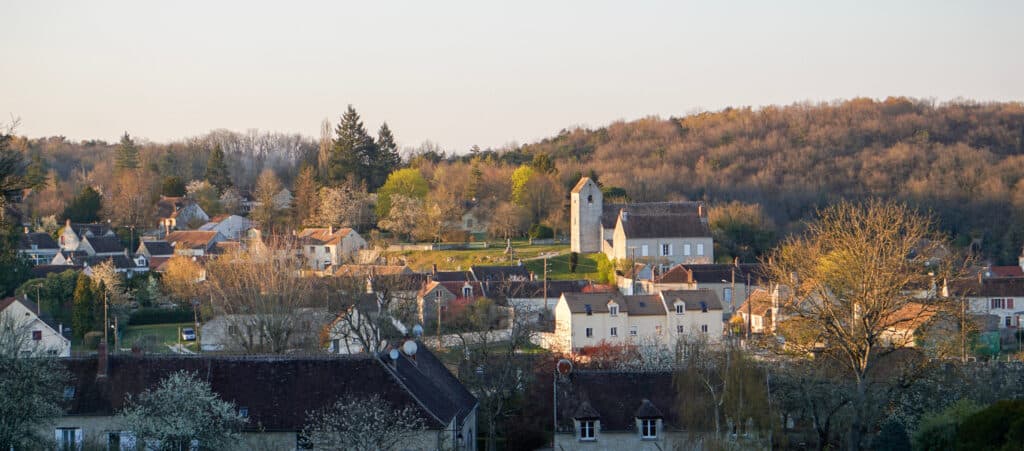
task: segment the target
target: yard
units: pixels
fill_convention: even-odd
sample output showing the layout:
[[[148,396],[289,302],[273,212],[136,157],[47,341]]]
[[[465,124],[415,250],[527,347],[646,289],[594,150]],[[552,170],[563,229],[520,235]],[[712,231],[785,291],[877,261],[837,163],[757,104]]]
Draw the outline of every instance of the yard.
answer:
[[[548,277],[553,280],[568,280],[579,279],[600,280],[600,267],[608,261],[603,254],[584,254],[580,256],[576,272],[572,273],[569,269],[570,254],[569,246],[565,244],[533,245],[526,241],[512,241],[513,254],[505,254],[506,244],[498,242],[491,243],[490,247],[481,249],[421,251],[407,251],[389,252],[384,255],[390,259],[400,258],[412,269],[418,271],[428,271],[436,263],[438,270],[468,270],[472,266],[517,265],[520,261],[539,278],[544,274],[544,256],[548,255]]]
[[[191,322],[184,323],[129,326],[124,332],[121,337],[120,344],[121,348],[129,348],[138,343],[145,352],[156,353],[170,353],[169,345],[173,345],[179,343],[178,334],[180,328],[190,327],[195,329],[195,324]],[[182,342],[189,349],[194,351],[196,348],[195,342]]]

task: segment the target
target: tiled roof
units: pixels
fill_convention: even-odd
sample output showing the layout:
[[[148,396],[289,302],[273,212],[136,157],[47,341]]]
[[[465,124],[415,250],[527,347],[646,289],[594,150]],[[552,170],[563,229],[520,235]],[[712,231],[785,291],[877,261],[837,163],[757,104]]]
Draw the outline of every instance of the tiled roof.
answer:
[[[1016,265],[1012,265],[1010,266],[994,266],[990,267],[990,271],[993,277],[1024,277],[1024,271],[1020,266]]]
[[[530,280],[531,275],[525,266],[514,265],[512,266],[471,266],[471,272],[477,280],[482,282],[489,281],[527,280]]]
[[[627,309],[623,309],[631,316],[643,316],[666,315],[666,308],[662,302],[660,296],[656,295],[632,295],[628,296],[624,296],[627,305]]]
[[[668,306],[674,305],[677,300],[684,302],[687,310],[702,310],[705,305],[708,310],[722,310],[723,308],[716,292],[712,290],[700,289],[702,290],[670,290],[662,291],[661,294]]]
[[[540,280],[529,281],[485,282],[483,283],[489,295],[498,297],[523,299],[528,298],[540,298],[544,296],[544,281]],[[585,280],[550,280],[547,284],[547,296],[550,298],[558,298],[564,293],[577,293],[582,292],[590,283]]]
[[[132,259],[120,254],[116,255],[110,256],[91,256],[77,259],[74,263],[81,265],[86,265],[90,267],[94,267],[108,261],[112,261],[115,268],[120,269],[136,269],[140,268]]]
[[[352,232],[352,228],[329,229],[331,228],[305,228],[298,234],[298,238],[305,243],[311,243],[322,245],[338,245],[342,239]]]
[[[764,316],[772,306],[771,298],[766,290],[762,289],[754,289],[744,302],[737,308],[737,312],[745,314],[749,313],[753,315]]]
[[[711,233],[707,224],[699,217],[695,215],[639,215],[630,213],[621,220],[626,238],[630,239],[639,238],[663,238],[686,237],[710,237]]]
[[[742,263],[738,265],[724,264],[682,264],[674,266],[657,278],[655,283],[722,283],[722,281],[732,282],[735,269],[735,281],[738,286],[745,283],[749,274],[751,283],[758,282],[763,279],[761,265],[757,264]]]
[[[680,429],[677,397],[672,372],[633,372],[576,370],[564,377],[559,377],[557,384],[557,425],[559,433],[574,433],[574,419],[600,419],[602,431],[636,431],[636,418],[662,418],[667,429]]]
[[[978,279],[965,279],[954,284],[951,290],[957,293],[972,297],[1024,297],[1024,278],[1003,277],[983,279],[979,285]]]
[[[432,280],[442,282],[469,281],[474,280],[472,274],[468,271],[435,271],[430,274]]]
[[[144,241],[140,243],[140,246],[144,246],[152,257],[159,257],[170,256],[174,254],[174,249],[171,244],[164,240],[155,240],[151,241]]]
[[[698,216],[698,212],[702,204],[699,202],[652,202],[648,203],[618,204],[603,204],[602,209],[601,222],[604,229],[614,229],[620,213],[622,210],[626,210],[630,217],[634,215],[645,216],[686,215]]]
[[[103,236],[112,232],[108,224],[96,223],[70,223],[71,227],[78,237],[81,238],[85,237],[89,232],[94,236]]]
[[[87,241],[92,248],[97,253],[107,253],[124,252],[124,247],[118,237],[114,236],[95,236],[83,238],[83,241]]]
[[[171,244],[176,249],[206,249],[210,246],[210,242],[216,238],[218,232],[214,231],[173,231],[165,236],[165,241]]]
[[[620,311],[627,312],[629,307],[624,298],[618,291],[607,293],[563,293],[562,295],[572,313],[608,313],[608,302],[613,301],[620,305]]]
[[[30,272],[34,278],[42,278],[52,273],[57,274],[67,271],[79,271],[83,268],[77,266],[67,265],[48,265],[39,265],[33,266],[30,270]]]
[[[59,245],[57,243],[49,234],[40,232],[33,232],[25,234],[21,234],[19,240],[18,249],[23,250],[32,250],[32,245],[36,245],[36,249],[59,249]]]

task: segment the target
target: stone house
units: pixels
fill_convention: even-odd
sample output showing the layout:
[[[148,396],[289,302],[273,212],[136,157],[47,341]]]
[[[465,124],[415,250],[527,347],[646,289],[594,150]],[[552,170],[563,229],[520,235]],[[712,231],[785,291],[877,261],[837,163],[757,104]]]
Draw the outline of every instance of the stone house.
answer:
[[[774,333],[777,327],[779,318],[779,309],[778,296],[777,292],[769,293],[766,289],[756,288],[738,308],[735,314],[738,315],[744,330],[749,329],[751,333],[755,334]]]
[[[0,300],[0,318],[13,318],[15,332],[28,334],[20,352],[35,355],[39,353],[62,357],[69,357],[71,349],[70,341],[64,334],[66,329],[65,325],[56,322],[47,314],[43,312],[37,304],[26,297],[10,297]]]
[[[252,227],[252,222],[247,218],[236,215],[220,215],[213,218],[208,222],[199,227],[198,230],[207,231],[215,231],[219,233],[228,240],[239,241],[244,237],[245,232]]]
[[[305,228],[298,235],[298,243],[301,247],[302,253],[311,269],[321,271],[336,265],[353,261],[357,252],[366,249],[368,244],[356,231],[350,228],[338,228],[329,227],[325,228]]]
[[[555,325],[553,337],[548,342],[548,346],[563,352],[577,352],[585,347],[596,346],[603,343],[615,345],[643,342],[651,342],[672,347],[680,337],[689,334],[706,335],[711,342],[719,340],[724,331],[722,306],[715,293],[709,290],[666,291],[652,295],[623,295],[618,292],[602,293],[563,293],[555,308]]]
[[[426,428],[414,439],[402,445],[405,450],[453,449],[474,451],[478,401],[421,342],[412,354],[399,351],[396,360],[385,354],[342,356],[253,356],[107,355],[103,344],[98,355],[63,360],[72,376],[71,383],[64,391],[65,413],[48,432],[56,437],[62,449],[126,449],[134,439],[132,432],[122,430],[115,416],[125,405],[127,398],[153,388],[165,377],[177,371],[192,372],[211,386],[212,391],[224,400],[233,403],[246,420],[237,449],[305,449],[299,433],[304,428],[308,413],[327,408],[340,399],[360,399],[378,395],[394,409],[411,408],[425,422]]]
[[[651,281],[643,280],[639,284],[644,292],[659,292],[665,290],[688,290],[707,289],[715,291],[722,301],[723,309],[728,313],[734,312],[736,308],[746,300],[748,294],[765,284],[760,264],[682,264],[674,266],[655,276]]]
[[[472,281],[440,281],[432,280],[425,283],[417,295],[417,314],[419,322],[423,324],[429,321],[437,321],[439,312],[443,318],[450,314],[455,307],[467,305],[487,296],[480,282]]]

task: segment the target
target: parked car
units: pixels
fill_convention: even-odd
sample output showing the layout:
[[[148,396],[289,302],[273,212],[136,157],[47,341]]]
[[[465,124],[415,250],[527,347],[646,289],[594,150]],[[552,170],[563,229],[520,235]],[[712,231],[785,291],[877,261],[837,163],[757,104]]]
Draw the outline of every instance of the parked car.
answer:
[[[196,334],[194,328],[187,327],[182,329],[181,333],[182,337],[181,338],[185,341],[196,341]]]

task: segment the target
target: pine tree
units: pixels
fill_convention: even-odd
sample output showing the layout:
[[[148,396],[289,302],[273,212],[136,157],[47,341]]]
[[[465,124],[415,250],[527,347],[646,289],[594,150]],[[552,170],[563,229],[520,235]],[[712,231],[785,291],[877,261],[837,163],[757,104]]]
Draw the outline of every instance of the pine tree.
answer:
[[[225,155],[220,144],[217,144],[211,152],[208,160],[205,175],[205,179],[213,185],[217,187],[219,193],[223,193],[225,189],[233,186],[225,160]]]
[[[0,298],[13,293],[15,289],[30,277],[30,263],[18,252],[17,247],[20,237],[20,230],[16,225],[4,220],[0,219],[0,269]]]
[[[73,296],[72,319],[72,327],[75,335],[80,338],[94,326],[95,322],[94,312],[96,301],[91,280],[86,274],[80,274],[77,281]]]
[[[139,151],[136,145],[127,132],[125,132],[121,139],[120,143],[117,149],[115,159],[115,168],[120,170],[127,169],[131,170],[139,168]]]
[[[368,157],[376,153],[376,146],[373,140],[368,134],[356,110],[350,105],[335,130],[336,137],[333,144],[329,165],[327,182],[333,185],[337,185],[350,178],[358,183],[367,182],[371,172]]]
[[[467,191],[467,197],[475,200],[477,197],[479,189],[482,183],[482,179],[483,175],[480,167],[478,158],[474,158],[471,167],[471,177]]]
[[[388,175],[399,168],[401,164],[401,158],[392,133],[386,122],[381,125],[378,133],[378,137],[376,143],[376,154],[374,159],[370,160],[373,169],[372,174],[372,178],[368,183],[369,190],[375,190],[381,186],[386,182]]]

